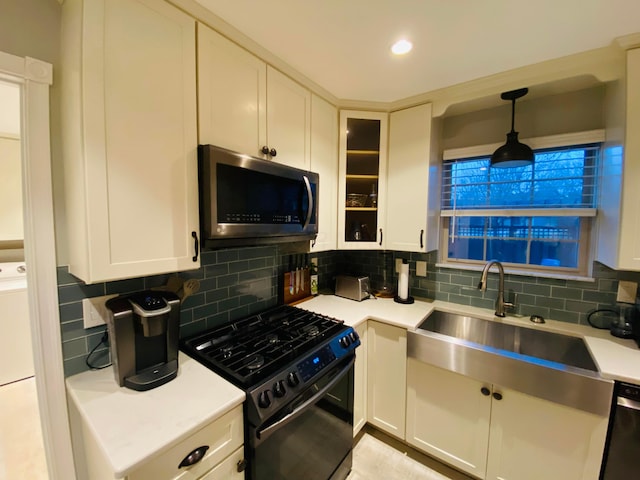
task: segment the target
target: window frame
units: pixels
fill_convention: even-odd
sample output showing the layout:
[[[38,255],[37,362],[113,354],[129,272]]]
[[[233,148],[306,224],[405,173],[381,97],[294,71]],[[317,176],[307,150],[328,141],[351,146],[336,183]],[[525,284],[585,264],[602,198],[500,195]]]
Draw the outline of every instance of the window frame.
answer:
[[[451,268],[480,269],[487,260],[479,260],[448,258],[450,226],[452,217],[484,216],[518,216],[522,217],[549,216],[574,216],[580,218],[577,263],[577,267],[553,267],[537,265],[505,262],[501,262],[507,271],[512,273],[516,272],[535,273],[536,275],[554,277],[568,274],[578,277],[589,276],[594,251],[593,247],[596,230],[595,218],[597,214],[596,205],[592,208],[511,208],[482,208],[466,209],[462,208],[444,209],[440,196],[440,249],[438,266]],[[524,139],[522,141],[527,144],[535,151],[546,150],[600,143],[602,148],[605,138],[605,131],[601,129],[582,132]],[[458,160],[490,156],[501,144],[491,144],[445,150],[443,154],[443,161]],[[598,191],[598,176],[590,187]],[[527,239],[529,249],[531,239]],[[597,203],[597,195],[593,202]],[[481,237],[486,241],[487,237]]]

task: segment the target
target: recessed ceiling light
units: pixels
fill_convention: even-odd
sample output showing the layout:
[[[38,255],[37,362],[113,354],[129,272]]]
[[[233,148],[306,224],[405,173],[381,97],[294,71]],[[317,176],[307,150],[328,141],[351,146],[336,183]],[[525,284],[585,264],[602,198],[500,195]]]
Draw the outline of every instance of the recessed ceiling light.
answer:
[[[412,43],[407,40],[403,39],[396,42],[396,43],[392,45],[391,50],[395,55],[402,55],[408,53],[412,48]]]

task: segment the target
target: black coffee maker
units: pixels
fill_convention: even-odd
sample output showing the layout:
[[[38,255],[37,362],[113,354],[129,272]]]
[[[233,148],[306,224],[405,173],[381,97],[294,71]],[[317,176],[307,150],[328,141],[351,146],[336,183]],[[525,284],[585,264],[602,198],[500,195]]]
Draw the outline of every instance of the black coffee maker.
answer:
[[[112,360],[116,380],[119,385],[138,391],[149,390],[168,382],[177,376],[178,368],[178,355],[180,300],[178,296],[171,292],[149,290],[116,297],[109,300],[105,304],[109,313],[107,321]]]

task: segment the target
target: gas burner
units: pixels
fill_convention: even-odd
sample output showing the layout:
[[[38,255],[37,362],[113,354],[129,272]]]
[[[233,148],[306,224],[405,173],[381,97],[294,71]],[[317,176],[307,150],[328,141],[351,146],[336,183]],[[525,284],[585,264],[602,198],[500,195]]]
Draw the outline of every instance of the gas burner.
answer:
[[[260,368],[264,365],[265,361],[264,357],[259,354],[253,354],[246,357],[243,361],[243,365],[249,370],[256,370]]]
[[[277,334],[273,333],[272,334],[268,334],[265,338],[266,342],[270,344],[275,344],[279,342],[280,340]]]
[[[307,325],[303,327],[302,326],[302,330],[303,334],[309,337],[314,337],[318,335],[319,335],[320,331],[317,325]]]

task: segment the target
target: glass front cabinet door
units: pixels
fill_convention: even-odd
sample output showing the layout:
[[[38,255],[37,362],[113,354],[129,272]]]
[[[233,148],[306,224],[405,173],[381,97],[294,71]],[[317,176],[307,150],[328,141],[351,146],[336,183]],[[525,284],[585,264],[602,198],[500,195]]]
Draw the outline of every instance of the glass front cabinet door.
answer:
[[[349,111],[340,111],[340,137],[338,221],[338,247],[342,249],[384,249],[384,214],[386,183],[388,118],[386,113]]]

